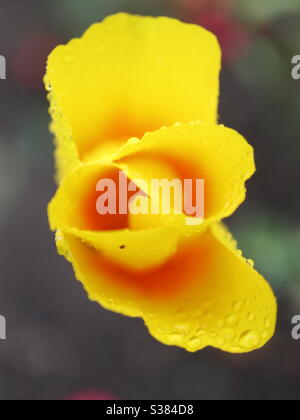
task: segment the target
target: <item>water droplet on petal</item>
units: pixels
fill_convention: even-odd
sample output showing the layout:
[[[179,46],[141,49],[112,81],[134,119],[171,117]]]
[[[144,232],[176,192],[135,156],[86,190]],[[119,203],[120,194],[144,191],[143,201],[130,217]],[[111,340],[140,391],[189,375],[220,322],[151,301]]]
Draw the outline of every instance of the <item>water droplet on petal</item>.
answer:
[[[265,339],[266,340],[269,336],[269,334],[266,330],[262,335],[263,339]]]
[[[170,338],[171,342],[175,344],[180,342],[187,334],[188,333],[188,329],[184,326],[178,326],[172,330],[170,334]]]
[[[253,313],[249,313],[247,317],[249,321],[253,322],[254,320],[255,322],[256,317],[257,316]]]
[[[249,259],[246,260],[249,265],[253,268],[255,264],[253,260]]]
[[[200,337],[196,336],[192,336],[188,342],[188,346],[191,350],[195,350],[200,348],[203,341]]]
[[[237,301],[233,303],[233,308],[237,313],[243,306],[243,301]]]
[[[196,331],[196,335],[199,337],[204,336],[206,334],[205,330],[201,329],[203,328],[198,328]]]
[[[229,316],[228,316],[226,320],[226,324],[229,326],[234,327],[238,324],[238,319],[236,315],[231,315]]]
[[[231,329],[225,329],[222,331],[222,335],[225,341],[229,343],[232,342],[235,336],[235,334],[233,330]]]
[[[251,350],[257,347],[259,343],[259,337],[257,333],[253,331],[247,331],[241,335],[240,342],[239,341],[240,346],[244,348],[244,349]]]
[[[266,318],[265,323],[266,328],[270,328],[271,326],[271,320],[268,316],[268,318]]]

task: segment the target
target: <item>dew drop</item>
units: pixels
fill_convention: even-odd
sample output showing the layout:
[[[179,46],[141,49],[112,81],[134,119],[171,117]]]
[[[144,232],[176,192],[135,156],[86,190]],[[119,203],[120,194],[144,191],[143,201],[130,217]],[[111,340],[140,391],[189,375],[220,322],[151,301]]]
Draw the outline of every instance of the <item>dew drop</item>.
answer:
[[[177,327],[173,329],[170,333],[170,339],[174,344],[180,342],[183,338],[183,337],[187,335],[188,331],[188,329],[184,326],[177,326]]]
[[[253,268],[255,264],[253,260],[249,259],[247,259],[247,262],[250,266],[251,267]]]
[[[196,336],[191,337],[188,342],[188,346],[191,350],[195,350],[199,348],[200,348],[203,341],[200,337]]]
[[[140,143],[140,139],[138,138],[132,137],[134,138],[129,139],[128,144],[132,145],[136,145],[136,144]]]
[[[200,337],[204,336],[206,333],[206,331],[201,328],[198,328],[196,331],[197,336]]]
[[[238,319],[236,315],[231,315],[229,316],[228,316],[226,320],[226,324],[229,326],[234,327],[238,324]]]
[[[271,320],[268,316],[265,321],[265,326],[266,328],[270,328],[271,326]]]
[[[225,329],[222,331],[222,335],[225,341],[229,343],[233,341],[235,334],[233,330],[231,329]]]
[[[269,334],[266,330],[262,335],[263,339],[265,339],[266,340],[269,336]]]
[[[256,317],[257,316],[253,313],[249,313],[247,317],[249,321],[253,322],[254,320],[255,322]]]
[[[63,234],[61,233],[63,232],[58,232],[57,231],[56,236],[55,238],[56,242],[62,241],[64,238]]]
[[[233,303],[233,308],[237,313],[243,306],[243,301],[237,301]]]
[[[171,333],[169,337],[171,342],[171,343],[175,344],[179,343],[182,337],[181,334],[174,332],[172,333]]]
[[[248,331],[244,333],[243,333],[240,338],[240,343],[239,341],[240,346],[248,350],[254,349],[254,348],[258,346],[259,342],[259,337],[257,333],[253,331]]]

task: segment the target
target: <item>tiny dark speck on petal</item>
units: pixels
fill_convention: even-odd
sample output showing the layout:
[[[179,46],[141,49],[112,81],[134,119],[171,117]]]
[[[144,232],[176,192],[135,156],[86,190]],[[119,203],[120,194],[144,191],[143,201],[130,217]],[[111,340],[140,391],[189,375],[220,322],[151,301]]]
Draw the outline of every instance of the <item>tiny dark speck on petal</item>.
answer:
[[[127,247],[125,245],[121,245],[120,248],[121,249],[125,249]]]

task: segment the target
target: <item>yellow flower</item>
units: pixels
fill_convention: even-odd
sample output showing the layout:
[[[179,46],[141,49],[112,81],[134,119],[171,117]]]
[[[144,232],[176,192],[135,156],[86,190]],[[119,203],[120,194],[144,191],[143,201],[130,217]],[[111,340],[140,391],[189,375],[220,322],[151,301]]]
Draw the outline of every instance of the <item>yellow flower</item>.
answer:
[[[255,172],[253,149],[238,132],[217,124],[217,115],[221,53],[215,36],[198,26],[184,24],[174,19],[142,17],[119,13],[91,27],[83,36],[55,49],[50,55],[45,80],[49,93],[52,130],[55,136],[58,191],[49,206],[50,228],[55,231],[58,250],[72,263],[77,277],[82,282],[90,297],[106,308],[133,317],[142,317],[151,334],[161,342],[195,351],[210,345],[232,353],[248,352],[261,347],[273,336],[276,320],[276,300],[267,282],[255,270],[252,263],[244,259],[235,242],[220,221],[232,214],[245,199],[245,183]],[[156,214],[117,214],[100,216],[96,210],[98,180],[106,178],[114,180],[120,190],[118,175],[120,171],[130,180],[135,180],[138,188],[145,190],[136,180],[143,180],[148,184],[153,179],[205,179],[205,217],[201,224],[186,223],[189,218],[185,213],[167,215],[160,211]],[[155,200],[147,191],[150,200]]]

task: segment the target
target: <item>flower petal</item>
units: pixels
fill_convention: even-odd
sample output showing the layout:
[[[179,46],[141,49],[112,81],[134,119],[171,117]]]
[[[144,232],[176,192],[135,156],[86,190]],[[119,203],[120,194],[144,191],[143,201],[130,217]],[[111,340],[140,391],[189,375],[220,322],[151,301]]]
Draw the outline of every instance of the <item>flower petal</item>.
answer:
[[[71,229],[65,229],[64,232],[72,235],[77,238],[81,239],[84,243],[92,247],[102,255],[115,263],[132,270],[135,272],[140,272],[158,267],[166,261],[176,253],[179,245],[180,237],[180,232],[171,227],[155,228],[157,229],[135,231],[129,230],[110,231],[104,232],[82,231],[75,228]]]
[[[180,346],[192,352],[211,346],[232,353],[246,353],[262,347],[272,338],[275,329],[277,312],[276,300],[270,287],[264,278],[254,270],[252,262],[244,259],[228,231],[220,224],[215,224],[207,234],[205,241],[214,262],[209,264],[205,276],[205,282],[200,281],[197,287],[184,298],[179,300],[172,308],[168,307],[164,312],[156,313],[144,318],[151,334],[164,344]],[[193,273],[197,277],[197,270]]]
[[[67,137],[75,141],[80,157],[84,158],[97,147],[105,148],[105,143],[114,141],[116,148],[131,137],[142,137],[144,133],[180,121],[200,120],[216,123],[219,91],[219,75],[221,58],[220,47],[214,35],[199,26],[186,24],[170,18],[157,18],[136,16],[122,13],[107,18],[101,23],[93,25],[80,39],[75,39],[66,45],[57,47],[49,57],[45,81],[46,85],[51,91],[50,97],[54,132],[59,144]],[[71,136],[65,132],[59,121],[61,113],[71,126]]]
[[[159,162],[163,166],[173,168],[172,174],[183,181],[187,179],[204,179],[205,185],[205,220],[210,221],[218,221],[231,215],[245,199],[246,195],[245,183],[255,172],[254,156],[253,149],[242,136],[235,131],[221,125],[199,122],[190,122],[165,128],[146,134],[141,141],[132,138],[114,157],[114,163],[119,165],[130,179],[144,179],[148,180],[162,178],[156,168]],[[170,180],[170,176],[165,177]]]
[[[85,164],[67,174],[61,183],[54,198],[51,202],[48,211],[51,230],[70,234],[88,244],[103,255],[111,260],[134,270],[150,269],[162,264],[177,251],[178,245],[181,235],[181,231],[167,224],[151,229],[143,227],[132,229],[130,216],[126,215],[111,214],[105,215],[98,215],[96,205],[97,197],[101,193],[96,191],[96,186],[99,180],[108,177],[118,183],[119,169],[114,165]]]
[[[222,225],[216,224],[204,234],[196,236],[182,243],[177,252],[161,266],[151,270],[135,272],[111,261],[73,235],[65,234],[60,237],[58,243],[59,249],[73,264],[77,278],[81,281],[88,292],[91,299],[97,301],[106,308],[129,316],[142,317],[153,336],[164,344],[180,346],[190,351],[196,351],[208,346],[212,346],[233,353],[244,353],[260,348],[273,336],[276,319],[276,301],[268,284],[241,255],[230,235]]]

